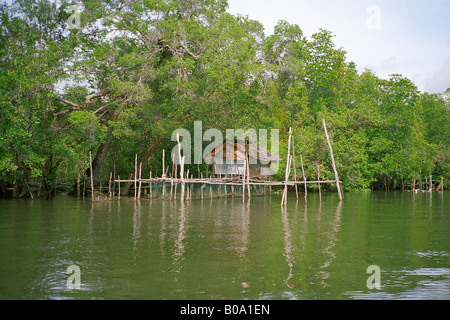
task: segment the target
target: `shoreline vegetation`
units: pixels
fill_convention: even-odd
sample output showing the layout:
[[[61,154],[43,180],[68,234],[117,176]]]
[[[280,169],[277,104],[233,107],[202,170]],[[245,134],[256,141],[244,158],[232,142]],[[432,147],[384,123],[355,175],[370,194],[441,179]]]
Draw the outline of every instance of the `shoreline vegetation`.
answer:
[[[279,130],[280,171],[270,180],[284,182],[291,127],[295,145],[293,169],[298,180],[323,181],[335,180],[334,159],[342,191],[448,189],[450,179],[450,88],[441,94],[421,92],[412,81],[399,74],[383,79],[370,70],[358,73],[355,63],[348,61],[344,48],[335,47],[332,31],[320,29],[308,39],[303,33],[300,26],[281,20],[269,36],[259,21],[227,13],[227,0],[84,1],[23,1],[2,2],[0,9],[0,197],[51,197],[60,192],[79,197],[91,195],[91,177],[97,193],[109,195],[119,188],[115,180],[134,180],[136,162],[145,177],[173,176],[162,162],[172,165],[170,155],[163,159],[163,152],[174,149],[171,133],[180,128],[193,132],[194,121],[202,121],[204,130],[216,128],[224,132],[227,128]],[[205,163],[184,166],[196,177],[211,177],[211,167]],[[330,155],[327,140],[323,135],[322,119],[326,119],[329,138],[333,147],[334,161]],[[120,192],[131,195],[135,188],[128,182]],[[336,191],[335,184],[321,185],[321,191]],[[308,191],[318,190],[318,184],[309,184]],[[305,188],[299,183],[298,192]]]

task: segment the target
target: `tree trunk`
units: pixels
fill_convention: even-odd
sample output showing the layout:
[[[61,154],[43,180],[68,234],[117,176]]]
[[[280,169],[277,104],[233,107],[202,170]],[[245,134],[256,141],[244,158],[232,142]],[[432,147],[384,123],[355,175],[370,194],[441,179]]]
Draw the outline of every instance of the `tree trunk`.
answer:
[[[159,135],[156,139],[151,146],[147,149],[145,154],[138,165],[139,168],[141,164],[143,165],[148,161],[150,157],[159,145],[160,145],[164,138],[164,135]],[[128,194],[132,184],[132,182],[127,182],[125,185],[122,193],[126,195]],[[134,172],[129,176],[128,180],[134,180],[135,176]]]
[[[97,176],[101,169],[108,153],[110,148],[111,142],[101,144],[98,148],[97,151],[92,163],[93,170],[94,177]],[[79,185],[76,181],[71,189],[67,192],[68,195],[72,196],[76,196],[80,193],[76,191],[78,190]],[[84,195],[86,191],[85,188],[90,188],[90,180],[88,179],[88,183],[84,185],[82,192]],[[86,178],[91,176],[91,171],[89,167],[85,170],[85,174]]]

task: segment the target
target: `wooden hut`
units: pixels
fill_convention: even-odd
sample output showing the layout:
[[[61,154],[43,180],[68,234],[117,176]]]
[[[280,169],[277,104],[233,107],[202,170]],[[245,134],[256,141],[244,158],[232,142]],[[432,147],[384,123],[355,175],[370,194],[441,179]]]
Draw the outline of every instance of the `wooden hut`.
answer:
[[[272,175],[271,164],[282,160],[278,156],[259,146],[256,142],[252,141],[237,139],[239,140],[226,140],[205,157],[205,161],[210,164],[213,160],[213,171],[216,176],[221,176],[225,175],[238,176],[244,175],[245,171],[245,159],[248,158],[250,177],[264,179]]]

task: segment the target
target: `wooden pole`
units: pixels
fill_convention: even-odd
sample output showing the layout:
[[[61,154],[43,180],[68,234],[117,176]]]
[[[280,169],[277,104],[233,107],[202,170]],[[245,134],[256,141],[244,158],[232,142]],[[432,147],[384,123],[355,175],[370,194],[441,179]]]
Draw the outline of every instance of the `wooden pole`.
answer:
[[[307,190],[306,177],[305,173],[304,168],[302,157],[302,154],[301,157],[301,163],[302,173],[304,181],[305,197],[305,201],[307,201]]]
[[[180,200],[183,201],[184,199],[185,188],[184,179],[184,157],[181,157],[181,146],[179,140],[179,134],[177,134],[178,149],[178,153],[180,164],[180,169],[181,187],[181,196]]]
[[[290,162],[291,146],[291,142],[292,130],[293,129],[289,128],[288,148],[286,163],[285,180],[285,186],[282,198],[281,205],[284,206],[282,205],[286,206],[287,204],[287,185],[289,174],[289,166]]]
[[[109,185],[109,191],[108,189],[109,193],[109,197],[113,196],[112,195],[111,190],[111,186],[112,176],[113,172],[111,170],[110,174]]]
[[[165,157],[165,149],[163,149],[162,162],[162,178],[166,178]]]
[[[248,152],[246,156],[247,168],[247,184],[248,196],[249,200],[251,198],[250,181],[249,182],[250,178],[250,174],[249,161],[249,157]]]
[[[139,183],[138,198],[139,200],[141,197],[141,186],[142,184],[141,179],[142,167],[142,163],[141,161],[139,168]]]
[[[152,184],[151,180],[149,184],[150,192],[150,199],[152,199]],[[152,171],[150,171],[150,175],[149,178],[152,179]]]
[[[90,169],[91,185],[91,191],[92,201],[94,201],[94,180],[93,175],[92,158],[92,154],[90,151]]]
[[[293,157],[294,175],[294,181],[296,182],[297,180],[296,170],[295,155],[295,140],[293,136],[292,141],[292,145],[293,149],[292,153]],[[296,199],[298,199],[298,189],[297,184],[295,184]]]
[[[116,173],[115,170],[116,164],[115,166],[115,161],[114,159],[113,168],[113,190],[112,194],[114,198],[115,192],[116,194],[116,189],[115,174]]]
[[[244,159],[244,172],[243,176],[242,193],[242,203],[245,203],[245,188],[246,172],[247,171],[246,156]]]
[[[120,181],[120,175],[118,175],[118,181],[119,179],[118,186],[118,198],[120,199],[121,194]]]
[[[321,193],[320,178],[320,170],[319,165],[317,162],[317,167],[318,179],[317,177],[318,181],[319,196],[319,200],[321,203]]]
[[[134,183],[134,197],[136,200],[137,194],[137,173],[138,175],[137,166],[137,155],[136,153],[135,160],[135,166]]]
[[[331,159],[336,181],[336,184],[340,201],[344,200],[343,199],[341,190],[340,185],[340,183],[336,167],[334,157],[332,147],[329,138],[326,126],[325,119],[323,119],[323,124],[326,137],[327,141],[330,151]]]

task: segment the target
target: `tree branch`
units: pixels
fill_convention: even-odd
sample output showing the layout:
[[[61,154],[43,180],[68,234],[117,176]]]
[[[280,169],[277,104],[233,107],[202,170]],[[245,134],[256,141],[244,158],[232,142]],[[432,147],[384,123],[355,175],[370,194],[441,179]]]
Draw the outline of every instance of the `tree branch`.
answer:
[[[87,96],[86,97],[86,104],[89,104],[93,98],[105,96],[108,92],[107,90],[102,90],[96,93],[91,94]]]

